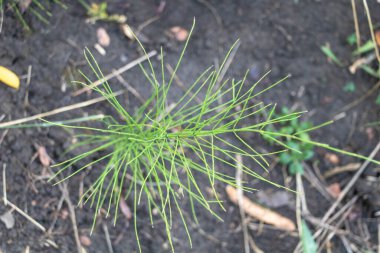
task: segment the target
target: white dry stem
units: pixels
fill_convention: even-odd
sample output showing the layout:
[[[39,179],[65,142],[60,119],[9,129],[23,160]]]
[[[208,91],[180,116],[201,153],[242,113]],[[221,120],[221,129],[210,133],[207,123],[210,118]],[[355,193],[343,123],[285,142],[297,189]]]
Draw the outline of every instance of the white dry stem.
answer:
[[[358,21],[357,15],[357,11],[356,7],[355,0],[351,0],[352,9],[354,21],[355,31],[356,39],[357,49],[361,48],[360,47],[361,40],[360,37],[360,33]]]
[[[103,96],[78,103],[58,108],[51,111],[46,112],[27,117],[15,120],[2,123],[0,123],[0,128],[4,128],[24,123],[39,119],[50,116],[55,115],[60,113],[77,109],[91,105],[99,102],[104,101],[111,97],[115,97],[120,95],[124,93],[126,91],[119,91],[114,93],[110,96],[105,97]]]
[[[6,207],[8,203],[7,198],[6,183],[6,164],[3,164],[3,169],[2,173],[3,181],[3,198],[4,204]]]
[[[301,193],[300,190],[300,181],[302,180],[301,177],[300,173],[297,173],[296,176],[297,193],[296,196],[296,219],[298,230],[299,238],[302,238],[302,228],[301,211],[301,194],[304,194],[304,192]]]
[[[378,241],[377,252],[380,253],[380,221],[378,217],[378,227],[377,225],[378,231]]]
[[[367,2],[367,0],[363,0],[363,4],[366,12],[367,17],[370,30],[372,40],[374,44],[375,51],[377,59],[380,65],[380,55],[379,50],[377,44],[376,38],[375,37],[373,25],[370,14]]]
[[[363,164],[355,174],[340,194],[338,198],[326,213],[322,219],[322,222],[326,222],[329,218],[331,216],[342,201],[346,195],[359,178],[366,168],[372,159],[373,159],[380,149],[380,141],[375,148],[371,153],[369,157],[370,160],[366,160]]]
[[[46,230],[44,226],[43,226],[30,216],[29,215],[19,208],[14,204],[8,200],[7,201],[7,205],[11,206],[11,207],[21,215],[23,216],[31,222],[42,231],[45,232],[46,232]]]
[[[245,214],[243,208],[243,200],[242,179],[242,157],[239,153],[235,155],[237,163],[236,166],[237,166],[236,173],[237,194],[239,209],[242,223],[242,227],[244,239],[244,245],[245,253],[250,253],[249,238],[248,230],[247,226]]]
[[[72,96],[77,96],[85,92],[90,90],[95,87],[111,79],[116,76],[121,74],[126,71],[140,64],[141,63],[157,54],[158,53],[154,50],[152,51],[145,55],[145,53],[143,56],[136,59],[122,67],[115,71],[107,75],[103,78],[96,81],[88,86],[87,86],[72,93]]]
[[[108,227],[107,226],[103,221],[102,225],[103,231],[104,229],[105,236],[106,238],[107,246],[109,253],[114,253],[113,249],[112,244],[108,230]]]

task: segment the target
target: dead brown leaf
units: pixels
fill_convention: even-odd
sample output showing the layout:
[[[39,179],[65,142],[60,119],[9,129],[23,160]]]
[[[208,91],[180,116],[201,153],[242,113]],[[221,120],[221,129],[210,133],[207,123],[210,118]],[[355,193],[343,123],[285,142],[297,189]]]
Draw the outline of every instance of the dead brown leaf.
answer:
[[[86,235],[82,235],[79,237],[81,244],[82,245],[86,247],[90,246],[92,242],[90,238]]]
[[[335,167],[327,171],[323,174],[323,176],[325,179],[341,173],[348,172],[350,172],[355,171],[359,169],[361,165],[361,163],[350,163],[348,164],[343,166]]]
[[[375,37],[376,43],[379,47],[380,45],[380,30],[377,30],[375,33]]]
[[[42,146],[39,146],[37,150],[38,155],[40,162],[43,166],[44,168],[48,168],[50,165],[50,163],[51,159],[47,153],[46,148]]]
[[[340,160],[338,156],[336,154],[332,153],[326,153],[325,158],[328,161],[332,164],[336,165],[339,164]]]
[[[121,211],[125,217],[129,220],[132,218],[132,213],[129,207],[124,198],[120,198],[120,201],[119,206]]]
[[[296,227],[293,221],[288,218],[283,216],[280,214],[253,202],[249,199],[247,197],[243,196],[241,208],[250,216],[261,221],[265,223],[270,224],[280,229],[291,231],[295,231]],[[237,190],[233,187],[228,185],[226,188],[226,191],[229,198],[234,204],[238,204],[238,199]]]
[[[341,188],[339,183],[332,183],[334,184],[330,184],[327,188],[328,191],[333,198],[337,199],[339,196],[341,192]]]
[[[365,131],[367,135],[368,141],[372,141],[374,139],[375,135],[375,130],[372,128],[369,127],[365,129]]]

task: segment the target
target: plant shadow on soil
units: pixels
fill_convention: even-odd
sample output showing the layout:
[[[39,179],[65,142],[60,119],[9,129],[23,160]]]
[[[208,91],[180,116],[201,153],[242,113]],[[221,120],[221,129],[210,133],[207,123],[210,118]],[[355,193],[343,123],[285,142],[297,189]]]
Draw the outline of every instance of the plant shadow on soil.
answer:
[[[247,80],[252,83],[268,70],[272,70],[269,78],[263,81],[264,85],[276,81],[290,73],[293,77],[261,97],[266,102],[274,102],[286,106],[298,105],[298,109],[312,111],[304,116],[317,124],[329,120],[344,106],[357,97],[342,92],[343,85],[353,79],[362,95],[375,82],[360,74],[351,76],[347,70],[328,63],[319,46],[329,42],[339,55],[345,55],[349,58],[345,37],[354,31],[350,5],[342,1],[301,1],[297,4],[293,1],[209,1],[218,15],[200,1],[183,1],[167,2],[165,8],[159,19],[148,26],[143,31],[146,49],[157,49],[163,45],[167,62],[174,65],[183,45],[167,36],[165,31],[174,26],[190,27],[194,16],[198,24],[178,75],[185,84],[190,83],[203,70],[216,62],[237,38],[241,38],[241,46],[227,75],[237,78],[242,77],[247,68],[251,69]],[[91,95],[83,95],[73,98],[69,93],[74,89],[70,86],[62,93],[62,84],[67,76],[68,69],[81,68],[87,75],[89,71],[84,61],[83,49],[88,46],[95,55],[104,73],[109,73],[139,56],[140,52],[136,43],[132,43],[123,36],[117,24],[100,22],[90,25],[85,22],[85,12],[79,4],[70,3],[67,10],[54,6],[50,25],[43,25],[33,17],[26,17],[36,32],[25,35],[11,14],[6,12],[3,30],[0,36],[0,64],[10,67],[18,74],[25,75],[30,64],[32,68],[32,77],[29,89],[29,106],[25,106],[26,82],[18,92],[0,87],[0,116],[5,114],[8,121],[88,99]],[[37,144],[45,146],[53,160],[62,159],[61,154],[69,146],[72,133],[56,128],[9,130],[0,146],[0,163],[7,163],[7,197],[46,227],[50,226],[56,214],[56,207],[61,195],[59,189],[42,180],[36,180],[35,176],[41,174],[41,166],[38,161],[31,162]],[[244,252],[238,208],[226,200],[226,212],[214,208],[225,221],[220,223],[211,215],[198,206],[196,212],[200,228],[189,228],[194,246],[191,250],[178,213],[173,216],[174,245],[176,252]],[[28,244],[33,252],[75,252],[76,248],[70,219],[66,216],[68,206],[64,205],[60,212],[51,238],[60,248],[46,246],[46,237],[29,222],[17,214],[15,227],[8,230],[0,223],[0,248],[5,252],[22,252]],[[334,124],[311,134],[315,139],[345,149],[367,155],[377,142],[377,132],[374,138],[368,140],[365,123],[377,121],[378,115],[374,96],[350,111],[345,117]],[[151,228],[146,206],[142,204],[138,210],[138,224],[143,252],[171,252],[161,224]],[[129,24],[135,28],[156,14],[157,4],[153,1],[139,1],[111,1],[109,11],[127,15]],[[276,230],[265,229],[261,232],[255,231],[250,232],[260,248],[266,252],[292,252],[298,242],[298,238]],[[114,228],[111,220],[102,220],[107,224],[115,252],[138,252],[132,224],[121,217]],[[316,217],[322,216],[330,204],[309,184],[306,189],[309,208]],[[145,97],[150,93],[149,85],[139,69],[135,68],[122,75]],[[96,31],[97,27],[105,27],[110,35],[111,44],[105,57],[97,54],[93,46],[96,42]],[[87,108],[50,118],[50,120],[79,117],[85,114],[113,113],[103,102]],[[76,211],[80,234],[88,234],[92,224],[93,212],[87,205]],[[106,240],[101,226],[96,226],[87,252],[107,252]],[[68,181],[72,202],[77,203],[81,176],[77,176]],[[322,172],[333,166],[323,159],[326,152],[318,149],[315,160],[319,159]],[[278,165],[269,176],[270,180],[284,184],[281,169]],[[294,207],[284,206],[277,210],[289,217],[294,219]],[[331,179],[344,184],[351,177],[349,173]],[[126,104],[132,111],[137,101],[130,94],[126,100]],[[260,189],[272,187],[252,180],[252,187]],[[85,186],[97,176],[93,173],[84,178]],[[217,189],[225,201],[224,185],[218,184]],[[351,158],[341,157],[341,164],[355,161]],[[208,185],[208,179],[199,177],[200,185]],[[114,79],[109,82],[114,87],[123,87]],[[0,215],[9,209],[0,204]],[[185,204],[183,209],[191,216],[190,207]],[[363,217],[369,217],[370,213],[362,211]],[[179,91],[176,87],[172,92],[174,97]],[[366,210],[368,201],[359,208]],[[249,140],[253,145],[257,145],[256,140]]]

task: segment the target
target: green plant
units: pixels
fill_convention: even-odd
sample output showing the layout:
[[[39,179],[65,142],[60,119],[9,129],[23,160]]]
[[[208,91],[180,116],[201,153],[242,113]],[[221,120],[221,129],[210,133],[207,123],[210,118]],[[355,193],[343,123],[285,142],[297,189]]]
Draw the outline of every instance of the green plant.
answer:
[[[50,12],[50,8],[51,4],[50,1],[34,0],[29,1],[11,0],[0,0],[0,15],[4,15],[4,9],[6,8],[13,11],[14,14],[17,18],[25,30],[30,32],[31,28],[28,23],[24,17],[25,13],[29,12],[34,16],[40,21],[45,24],[49,24],[49,18],[51,18],[53,14]],[[87,10],[87,14],[89,17],[89,21],[94,23],[97,21],[108,21],[122,23],[126,22],[126,17],[123,15],[113,14],[109,14],[107,10],[108,9],[107,2],[105,1],[99,3],[93,3],[89,4],[84,0],[76,0]],[[67,6],[60,0],[52,0],[53,4],[57,4],[66,10]],[[1,23],[0,25],[0,33],[1,31]]]
[[[47,25],[49,23],[48,19],[53,16],[49,9],[51,4],[49,1],[33,0],[29,1],[9,0],[8,1],[4,0],[0,0],[0,8],[2,13],[4,13],[4,8],[8,7],[9,9],[13,11],[15,15],[22,25],[26,31],[32,31],[29,25],[23,16],[25,12],[29,12],[33,15],[39,20]],[[52,2],[59,5],[63,8],[68,8],[59,0],[53,0]]]
[[[363,0],[363,5],[367,19],[368,23],[368,27],[370,32],[370,38],[366,40],[363,44],[361,34],[359,29],[358,16],[356,8],[356,4],[354,0],[351,0],[352,7],[355,27],[355,32],[346,37],[346,41],[348,45],[352,47],[352,63],[349,67],[349,71],[353,74],[359,69],[363,70],[365,72],[369,75],[375,78],[379,81],[380,79],[380,55],[378,47],[380,46],[380,30],[375,31],[368,5],[367,0]],[[329,59],[340,67],[344,67],[344,65],[341,60],[340,61],[334,52],[333,52],[328,44],[324,46],[320,46],[322,51]],[[344,91],[351,92],[355,92],[355,87],[352,82],[348,82],[343,89]],[[380,105],[380,95],[379,93],[375,101],[376,104]],[[368,92],[371,93],[371,90]],[[374,86],[375,90],[377,90]]]
[[[329,44],[327,44],[325,45],[320,47],[322,52],[333,62],[339,66],[343,66],[343,64],[338,58],[334,52],[332,50]]]
[[[270,125],[266,126],[266,130],[272,132],[278,131],[278,132],[287,136],[279,136],[274,139],[265,137],[266,140],[273,144],[280,140],[281,142],[286,144],[286,146],[291,148],[288,152],[284,152],[279,155],[280,163],[289,167],[289,172],[293,175],[297,173],[303,173],[302,162],[308,160],[312,158],[314,154],[313,150],[314,146],[310,141],[310,137],[306,130],[313,128],[312,122],[306,121],[301,121],[297,118],[290,118],[287,120],[279,123],[280,126],[277,130],[274,125]],[[273,109],[271,112],[270,116],[276,118],[282,117],[287,119],[287,115],[291,115],[291,113],[287,107],[282,107],[280,113],[276,113]],[[295,140],[292,136],[296,136],[300,139]]]
[[[362,57],[357,61],[362,61],[362,63],[358,65],[358,67],[369,75],[376,78],[380,81],[380,65],[379,63],[380,59],[377,59],[376,54],[377,56],[377,44],[376,40],[374,40],[370,39],[353,51],[352,55],[357,57],[358,56]],[[377,99],[376,97],[375,103],[380,106],[380,94],[378,94]],[[380,32],[379,35],[379,40],[378,38],[380,44]],[[354,36],[356,38],[355,34],[354,34],[350,36]]]
[[[351,92],[349,93],[355,92],[356,88],[356,86],[354,82],[350,81],[351,82],[347,82],[343,88],[343,91],[346,92]]]
[[[240,135],[244,132],[251,132],[260,135],[267,132],[261,129],[268,124],[272,124],[285,119],[283,117],[270,119],[250,126],[241,126],[239,122],[255,115],[272,105],[264,105],[260,102],[252,103],[253,99],[264,92],[279,84],[282,80],[254,94],[258,82],[245,90],[245,76],[242,81],[228,80],[219,80],[229,55],[234,47],[231,48],[219,69],[208,69],[200,75],[180,99],[172,105],[168,104],[169,92],[176,73],[179,67],[188,44],[188,39],[173,73],[167,78],[164,69],[164,55],[161,49],[161,77],[156,73],[150,60],[148,69],[141,69],[154,90],[152,94],[134,115],[130,114],[113,95],[111,87],[105,81],[102,88],[92,87],[95,91],[106,97],[121,118],[121,122],[110,116],[105,119],[103,128],[77,127],[55,123],[56,125],[91,131],[91,134],[83,134],[76,136],[80,141],[72,148],[97,146],[86,152],[57,165],[61,167],[55,177],[80,161],[102,151],[107,153],[78,169],[61,180],[65,180],[91,166],[107,161],[101,174],[80,200],[95,206],[94,225],[100,208],[106,205],[107,215],[111,213],[112,204],[116,207],[113,214],[115,224],[121,196],[127,198],[132,195],[134,202],[133,212],[136,217],[137,207],[143,198],[147,201],[152,226],[154,224],[152,209],[155,208],[164,222],[170,243],[172,247],[171,232],[172,209],[176,208],[188,233],[186,221],[182,213],[179,200],[187,194],[195,220],[195,201],[217,217],[211,206],[212,202],[222,206],[214,187],[216,180],[237,187],[234,178],[217,170],[221,166],[233,168],[240,165],[246,174],[269,182],[257,172],[236,160],[235,155],[239,154],[246,159],[250,159],[264,169],[268,164],[264,156],[285,151],[281,150],[270,154],[261,154],[248,144]],[[204,174],[209,180],[210,185],[214,192],[215,199],[208,201],[195,177],[198,174]],[[103,77],[99,67],[88,49],[84,55],[99,80]],[[203,96],[201,105],[195,102],[197,96]],[[300,115],[300,113],[288,114],[289,120]],[[137,238],[138,238],[136,218],[134,223]],[[244,185],[245,190],[253,190]],[[89,83],[92,82],[84,75]],[[125,182],[127,187],[124,192]],[[127,174],[131,175],[128,180]]]
[[[305,221],[303,219],[301,222],[301,231],[302,231],[301,235],[301,239],[303,251],[303,253],[314,253],[318,252],[318,248],[316,243],[311,232],[308,227]]]
[[[296,178],[296,189],[297,193],[296,204],[296,217],[299,235],[304,253],[316,253],[318,249],[313,237],[305,222],[301,217],[301,200],[300,195],[304,194],[302,183],[302,176],[304,172],[303,162],[312,158],[314,154],[314,144],[310,142],[310,138],[308,131],[321,127],[322,126],[313,127],[312,123],[308,121],[301,121],[297,118],[294,118],[287,121],[280,122],[278,128],[273,125],[266,126],[267,131],[283,133],[284,135],[273,138],[267,138],[264,134],[264,138],[272,145],[280,141],[293,149],[288,152],[284,152],[279,155],[279,162],[288,167],[290,174]],[[292,112],[286,107],[282,107],[279,113],[276,113],[275,108],[269,113],[269,117],[286,117]],[[297,140],[290,136],[298,136]]]
[[[380,44],[380,35],[379,30],[376,34],[375,32],[371,17],[370,11],[367,2],[367,0],[363,0],[363,5],[367,19],[371,38],[362,45],[361,36],[359,28],[356,6],[355,1],[351,0],[355,27],[355,35],[350,35],[351,39],[348,39],[348,43],[352,45],[355,38],[356,44],[356,49],[353,53],[353,56],[363,56],[360,60],[360,64],[356,66],[362,69],[369,74],[377,78],[380,78],[380,55],[378,47],[378,44]],[[374,63],[372,61],[376,60]],[[355,72],[354,70],[350,72]],[[372,63],[374,64],[371,66]]]
[[[307,128],[295,133],[266,129],[269,125],[290,123],[299,117],[303,112],[285,113],[281,115],[274,115],[275,105],[262,103],[257,100],[260,95],[282,82],[285,78],[269,86],[258,88],[260,81],[270,73],[265,74],[259,81],[251,85],[247,84],[246,75],[239,81],[223,78],[229,57],[236,43],[230,48],[219,69],[210,67],[195,80],[178,100],[171,104],[170,93],[174,78],[180,66],[194,28],[193,26],[172,74],[167,76],[165,72],[164,55],[161,48],[160,72],[156,72],[150,59],[147,67],[140,66],[153,92],[135,113],[128,111],[116,97],[110,85],[106,81],[100,87],[88,86],[92,81],[83,74],[87,82],[82,85],[90,87],[108,100],[109,104],[115,109],[116,116],[90,117],[94,120],[100,119],[101,126],[96,127],[72,125],[84,119],[76,119],[64,122],[46,122],[44,126],[51,125],[72,128],[82,132],[76,136],[78,142],[70,148],[84,148],[88,150],[55,166],[60,168],[51,180],[58,180],[58,183],[91,168],[101,173],[84,194],[80,201],[95,207],[94,225],[101,208],[105,208],[106,216],[113,215],[115,224],[117,221],[120,198],[133,198],[134,227],[138,245],[140,246],[137,224],[137,207],[143,201],[147,204],[151,225],[155,223],[154,209],[164,223],[169,242],[173,250],[171,233],[173,212],[175,211],[180,215],[191,245],[191,238],[181,204],[186,195],[196,221],[195,207],[201,206],[214,215],[219,218],[213,210],[215,203],[223,209],[223,203],[218,197],[215,187],[217,182],[237,187],[234,176],[221,172],[220,168],[234,169],[241,168],[244,173],[279,187],[283,187],[260,176],[268,165],[266,156],[288,151],[302,152],[287,144],[287,140],[299,141],[307,145],[318,146],[360,158],[367,159],[366,157],[334,148],[326,144],[315,142],[305,137],[305,133],[321,126]],[[243,137],[243,133],[250,133],[257,137],[265,137],[279,144],[279,149],[271,153],[261,153],[249,144]],[[103,75],[91,52],[86,49],[85,56],[97,79],[103,79]],[[206,177],[215,195],[210,199],[203,193],[203,186],[198,183],[198,176]],[[262,112],[269,108],[272,113],[262,120]],[[253,117],[261,117],[260,123],[245,124],[251,121]],[[243,182],[242,188],[247,191],[253,190]],[[237,154],[243,157],[243,164],[236,159]]]
[[[97,21],[108,21],[112,22],[123,23],[126,21],[126,17],[123,15],[113,14],[109,14],[107,8],[108,10],[107,2],[105,1],[98,3],[93,3],[89,4],[84,0],[78,0],[79,3],[87,10],[87,14],[90,18],[89,19],[90,22],[94,23]]]

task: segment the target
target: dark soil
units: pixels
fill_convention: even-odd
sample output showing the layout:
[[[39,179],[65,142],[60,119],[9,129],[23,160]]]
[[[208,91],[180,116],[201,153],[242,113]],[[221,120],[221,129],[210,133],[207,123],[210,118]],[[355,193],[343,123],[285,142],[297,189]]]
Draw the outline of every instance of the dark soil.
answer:
[[[254,1],[195,1],[182,0],[178,1],[166,1],[166,5],[158,20],[145,27],[142,32],[147,50],[164,48],[166,61],[174,66],[183,45],[167,35],[167,30],[174,26],[181,26],[189,29],[195,16],[196,27],[184,61],[178,75],[185,84],[191,83],[204,69],[220,60],[233,42],[240,37],[241,46],[227,75],[240,79],[250,67],[248,81],[253,82],[270,69],[271,75],[264,81],[264,85],[275,82],[290,73],[292,77],[260,98],[265,101],[309,111],[304,117],[317,125],[335,117],[342,108],[368,91],[376,81],[361,73],[352,76],[348,70],[329,63],[319,47],[328,42],[339,57],[349,65],[351,48],[347,45],[345,38],[354,31],[351,7],[348,1],[319,1],[315,0],[285,1],[258,0]],[[32,66],[32,78],[28,90],[25,77],[18,92],[0,85],[0,116],[5,115],[4,121],[20,118],[89,99],[96,94],[86,94],[72,98],[71,93],[75,88],[69,84],[64,92],[61,85],[69,80],[69,68],[75,75],[78,68],[91,75],[83,56],[83,50],[86,46],[93,52],[104,73],[109,73],[141,55],[137,45],[124,37],[116,23],[98,22],[92,25],[85,22],[87,12],[78,4],[71,0],[66,11],[58,6],[52,6],[53,15],[49,25],[45,25],[29,14],[24,15],[35,32],[25,34],[11,11],[6,11],[0,41],[0,65],[9,67],[21,76],[27,75],[28,66]],[[34,128],[17,130],[0,130],[0,164],[7,164],[7,198],[48,229],[58,214],[57,222],[51,234],[44,234],[25,218],[14,212],[16,223],[12,229],[8,229],[0,222],[0,252],[23,252],[29,245],[31,252],[76,252],[73,229],[67,213],[68,207],[65,202],[57,214],[57,206],[62,194],[58,187],[37,178],[43,171],[38,159],[33,159],[38,144],[44,146],[53,160],[60,161],[65,158],[61,154],[70,145],[72,133],[58,128]],[[179,214],[174,214],[173,227],[173,239],[176,252],[244,252],[239,209],[228,201],[224,193],[224,185],[220,184],[216,188],[226,201],[226,212],[216,211],[225,221],[221,222],[198,206],[196,212],[200,223],[190,228],[193,245],[191,250]],[[376,145],[378,138],[377,130],[365,125],[379,119],[378,107],[374,102],[377,94],[373,94],[363,102],[345,113],[344,117],[332,125],[315,131],[312,135],[315,139],[346,150],[368,155]],[[111,218],[100,221],[92,234],[90,246],[86,247],[88,252],[109,252],[101,223],[107,224],[114,252],[138,252],[133,224],[121,217],[114,228]],[[139,206],[137,222],[143,252],[171,252],[162,224],[151,229],[146,205]],[[128,24],[135,28],[156,15],[159,1],[121,1],[109,1],[110,12],[125,14],[128,18]],[[257,245],[266,252],[292,252],[299,241],[297,235],[265,228],[262,232],[250,231]],[[359,216],[370,222],[379,205],[372,191],[379,187],[375,184],[369,189],[361,186],[350,194],[360,194]],[[307,183],[306,192],[309,209],[315,217],[321,217],[330,205],[311,184]],[[145,97],[150,93],[150,86],[137,66],[122,76]],[[65,119],[100,113],[113,113],[103,102],[92,106],[49,118],[50,120]],[[75,208],[80,235],[89,235],[94,211],[88,206]],[[93,45],[97,42],[96,31],[98,27],[105,27],[112,40],[105,57],[98,54]],[[309,165],[316,163],[322,172],[335,166],[324,159],[326,151],[317,148],[317,155]],[[79,187],[83,175],[74,177],[68,181],[72,203],[77,203]],[[269,176],[270,180],[284,184],[281,166],[276,165]],[[329,179],[328,183],[338,182],[344,187],[353,173],[345,173]],[[277,211],[291,218],[295,218],[294,205],[281,207]],[[353,93],[343,92],[344,84],[354,80],[358,89]],[[367,173],[360,184],[368,184],[367,177],[378,180],[378,174]],[[341,165],[358,160],[339,155]],[[93,173],[84,177],[84,184],[88,185],[97,176]],[[130,95],[126,102],[132,111],[137,101]],[[184,210],[190,223],[191,210],[184,199]],[[373,10],[375,19],[380,17],[380,7],[374,3]],[[116,90],[123,87],[115,78],[109,82]],[[272,188],[252,180],[251,186],[257,188]],[[10,209],[0,203],[0,215]],[[334,252],[339,252],[340,243],[333,241]],[[360,20],[365,32],[366,22],[364,15]],[[24,100],[28,92],[29,105],[25,105]],[[54,241],[58,248],[49,245],[49,240]],[[370,165],[367,171],[373,171],[375,165]],[[369,136],[367,131],[374,131],[374,136]],[[208,178],[199,178],[204,181],[206,187]],[[295,188],[292,180],[290,187]]]

